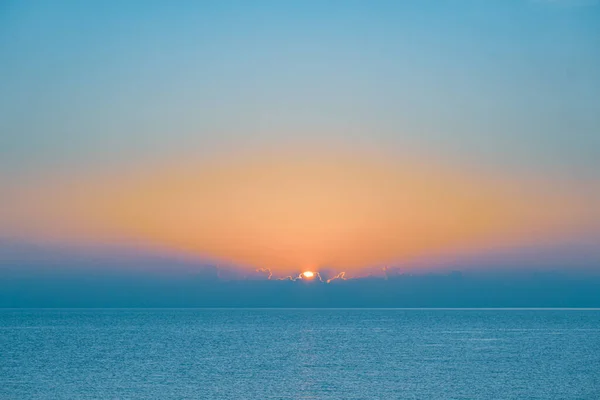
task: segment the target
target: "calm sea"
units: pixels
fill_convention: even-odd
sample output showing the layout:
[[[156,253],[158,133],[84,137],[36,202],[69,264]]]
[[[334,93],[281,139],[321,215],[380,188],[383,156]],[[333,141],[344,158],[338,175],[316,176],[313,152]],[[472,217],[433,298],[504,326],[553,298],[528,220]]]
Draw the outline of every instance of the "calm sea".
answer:
[[[180,310],[0,310],[0,399],[372,399],[600,399],[600,311],[552,310],[271,310],[213,310],[184,309]]]

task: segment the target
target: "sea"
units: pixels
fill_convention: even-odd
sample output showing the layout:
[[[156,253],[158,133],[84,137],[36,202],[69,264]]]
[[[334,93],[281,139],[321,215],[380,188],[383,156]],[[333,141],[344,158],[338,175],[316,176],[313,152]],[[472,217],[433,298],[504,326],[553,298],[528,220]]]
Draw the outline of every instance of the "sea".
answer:
[[[600,310],[447,309],[5,309],[0,311],[0,399],[412,399],[600,399]]]

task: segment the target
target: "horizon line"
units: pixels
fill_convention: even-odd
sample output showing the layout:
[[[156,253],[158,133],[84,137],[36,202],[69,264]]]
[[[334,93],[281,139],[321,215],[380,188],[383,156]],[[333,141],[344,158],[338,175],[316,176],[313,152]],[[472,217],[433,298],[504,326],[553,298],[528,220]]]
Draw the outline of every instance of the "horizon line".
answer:
[[[600,307],[501,307],[0,307],[0,311],[13,310],[362,310],[417,311],[600,311]]]

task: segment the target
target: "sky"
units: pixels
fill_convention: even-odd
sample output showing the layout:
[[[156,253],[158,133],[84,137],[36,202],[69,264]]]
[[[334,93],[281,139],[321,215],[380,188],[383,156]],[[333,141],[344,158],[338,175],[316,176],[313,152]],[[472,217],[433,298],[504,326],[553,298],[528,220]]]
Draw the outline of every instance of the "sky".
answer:
[[[321,272],[324,281],[333,278],[387,277],[387,270],[448,273],[464,269],[489,271],[530,269],[600,272],[600,2],[592,0],[424,1],[143,1],[9,1],[0,4],[0,276],[27,266],[34,275],[67,264],[72,274],[99,268],[125,274],[156,268],[169,274],[215,267],[238,279],[297,277],[304,270]]]

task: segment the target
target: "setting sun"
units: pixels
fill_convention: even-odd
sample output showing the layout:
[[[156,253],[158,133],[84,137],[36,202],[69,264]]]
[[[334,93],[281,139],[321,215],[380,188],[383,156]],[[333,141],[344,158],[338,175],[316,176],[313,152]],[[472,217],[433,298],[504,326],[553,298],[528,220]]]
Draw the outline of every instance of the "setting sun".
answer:
[[[313,278],[315,274],[311,271],[306,271],[302,273],[302,277],[307,279],[311,279]]]

